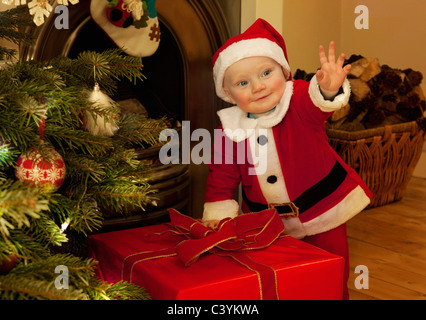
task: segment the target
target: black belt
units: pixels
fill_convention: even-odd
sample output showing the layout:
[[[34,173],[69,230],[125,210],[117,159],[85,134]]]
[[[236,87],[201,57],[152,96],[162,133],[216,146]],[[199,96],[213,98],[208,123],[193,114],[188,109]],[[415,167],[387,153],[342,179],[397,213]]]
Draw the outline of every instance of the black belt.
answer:
[[[270,208],[275,208],[281,216],[297,216],[317,204],[318,202],[334,192],[341,184],[345,179],[347,175],[346,171],[337,160],[335,164],[327,176],[326,176],[314,185],[305,191],[296,199],[289,203],[275,204],[276,203],[266,204],[256,203],[249,200],[243,189],[242,196],[244,201],[252,212],[258,212]]]

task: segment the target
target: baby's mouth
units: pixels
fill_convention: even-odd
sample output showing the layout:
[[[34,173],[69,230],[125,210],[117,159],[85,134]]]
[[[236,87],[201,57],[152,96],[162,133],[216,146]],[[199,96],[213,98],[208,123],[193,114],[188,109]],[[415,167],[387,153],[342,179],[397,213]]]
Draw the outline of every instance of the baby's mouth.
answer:
[[[258,101],[259,101],[264,99],[268,97],[269,95],[270,94],[266,95],[260,97],[255,100]]]

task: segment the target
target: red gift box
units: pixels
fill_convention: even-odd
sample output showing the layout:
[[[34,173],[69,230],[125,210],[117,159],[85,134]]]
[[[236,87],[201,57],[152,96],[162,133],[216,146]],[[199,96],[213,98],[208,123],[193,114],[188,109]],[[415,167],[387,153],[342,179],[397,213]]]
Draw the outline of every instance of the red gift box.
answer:
[[[262,217],[259,213],[240,216],[245,218],[238,221],[228,220],[228,226],[222,225],[223,234],[209,231],[191,218],[173,212],[178,219],[186,219],[182,227],[164,224],[93,235],[89,237],[89,249],[92,257],[99,261],[98,272],[101,279],[113,283],[123,280],[137,284],[145,288],[151,295],[153,299],[166,300],[236,300],[281,299],[341,299],[342,293],[344,261],[342,257],[327,252],[304,242],[282,234],[281,225],[270,210],[265,210],[267,220],[261,222],[262,226],[261,231],[251,230],[246,221],[252,221],[251,217]],[[240,226],[246,229],[242,235]],[[190,229],[194,232],[186,233]]]

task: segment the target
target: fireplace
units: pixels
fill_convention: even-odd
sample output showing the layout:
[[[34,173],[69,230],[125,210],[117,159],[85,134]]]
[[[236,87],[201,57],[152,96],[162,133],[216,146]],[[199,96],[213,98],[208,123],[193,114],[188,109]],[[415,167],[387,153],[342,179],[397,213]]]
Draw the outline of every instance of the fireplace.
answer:
[[[157,0],[156,6],[161,32],[161,39],[158,50],[151,56],[142,58],[144,66],[143,72],[147,79],[134,85],[125,81],[119,82],[119,89],[113,98],[118,101],[128,99],[136,99],[144,106],[149,117],[155,118],[167,116],[181,122],[185,120],[190,121],[191,131],[203,127],[211,132],[218,126],[217,111],[226,105],[215,94],[212,76],[211,58],[220,45],[233,35],[239,33],[240,15],[240,0]],[[105,223],[114,228],[134,226],[141,224],[149,224],[152,219],[160,220],[167,217],[167,208],[173,207],[196,218],[201,217],[203,208],[205,186],[208,170],[206,165],[167,165],[154,175],[153,184],[159,189],[161,198],[158,207],[147,208],[147,214],[139,214],[125,218],[110,219]],[[31,47],[23,47],[20,51],[21,59],[47,60],[62,55],[74,57],[84,50],[101,51],[116,46],[90,17],[90,1],[83,0],[77,4],[69,7],[69,29],[56,29],[54,25],[54,14],[50,16],[38,34],[36,44]],[[153,149],[141,155],[143,157],[157,157],[158,150]]]

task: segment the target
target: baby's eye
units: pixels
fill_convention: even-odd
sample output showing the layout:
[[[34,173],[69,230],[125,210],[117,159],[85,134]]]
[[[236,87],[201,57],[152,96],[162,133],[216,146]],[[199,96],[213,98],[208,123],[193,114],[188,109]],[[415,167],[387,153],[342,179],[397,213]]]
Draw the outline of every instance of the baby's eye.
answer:
[[[267,76],[272,72],[269,70],[268,70],[264,71],[265,72],[261,75],[263,76]]]
[[[238,84],[238,86],[245,86],[249,83],[246,81],[240,81]]]

